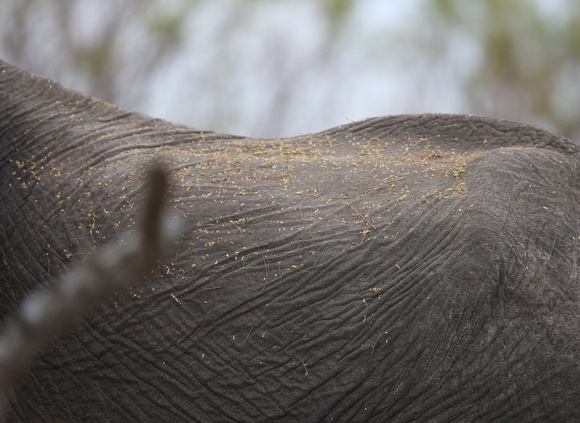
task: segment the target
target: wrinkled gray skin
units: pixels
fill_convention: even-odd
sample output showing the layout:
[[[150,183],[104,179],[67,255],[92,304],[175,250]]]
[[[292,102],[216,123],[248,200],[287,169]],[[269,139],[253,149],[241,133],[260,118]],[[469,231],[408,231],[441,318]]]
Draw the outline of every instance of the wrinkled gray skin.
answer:
[[[296,138],[258,140],[200,131],[121,109],[3,63],[0,68],[0,315],[7,316],[36,285],[49,283],[95,248],[135,230],[135,214],[142,198],[143,170],[152,159],[161,159],[172,172],[171,206],[191,225],[175,246],[169,262],[102,305],[39,355],[19,379],[10,398],[8,421],[397,421],[570,421],[580,418],[580,313],[578,263],[580,184],[576,164],[580,150],[568,140],[537,128],[508,121],[461,115],[424,115],[375,118]]]

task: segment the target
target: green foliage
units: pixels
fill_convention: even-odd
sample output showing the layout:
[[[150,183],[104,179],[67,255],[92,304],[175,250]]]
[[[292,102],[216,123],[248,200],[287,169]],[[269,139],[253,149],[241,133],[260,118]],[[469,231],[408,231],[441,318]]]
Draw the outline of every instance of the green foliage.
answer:
[[[88,45],[80,46],[76,49],[74,59],[77,64],[82,67],[90,74],[93,79],[105,78],[109,77],[108,73],[114,61],[113,55],[112,46],[107,43],[101,42],[96,42]]]
[[[159,62],[178,47],[182,38],[183,23],[197,2],[189,1],[168,2],[160,0],[135,0],[103,1],[97,6],[89,2],[78,2],[74,0],[4,0],[0,5],[0,48],[5,50],[3,59],[11,61],[34,72],[49,76],[111,102],[137,103],[144,91],[133,88],[145,85],[154,68],[153,64]],[[87,19],[87,7],[93,7],[93,18],[89,29],[84,28],[79,18]],[[125,80],[130,80],[132,84],[127,84]],[[42,39],[42,48],[38,47]]]
[[[149,33],[156,37],[164,43],[171,45],[178,44],[181,40],[183,36],[183,29],[189,10],[192,6],[192,2],[183,2],[175,10],[167,9],[162,2],[156,1],[151,7],[147,8],[143,18],[144,24]]]
[[[580,2],[567,2],[565,13],[547,15],[535,2],[527,0],[488,0],[477,2],[467,2],[459,0],[438,0],[433,3],[432,13],[464,37],[473,40],[480,50],[480,64],[469,80],[466,89],[469,109],[477,113],[511,118],[545,125],[565,136],[580,137],[580,92],[577,86],[577,77],[580,73]]]
[[[354,1],[352,0],[323,0],[324,6],[324,10],[326,14],[329,18],[331,22],[335,23],[339,23],[345,19],[349,14],[352,10]]]

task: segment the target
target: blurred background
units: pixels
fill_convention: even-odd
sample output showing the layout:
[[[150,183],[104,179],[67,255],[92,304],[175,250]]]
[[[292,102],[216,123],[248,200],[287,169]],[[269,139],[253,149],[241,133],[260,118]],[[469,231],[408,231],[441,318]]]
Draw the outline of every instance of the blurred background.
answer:
[[[580,0],[140,0],[2,0],[0,4],[0,59],[118,105],[201,129],[258,137],[282,137],[314,132],[368,117],[391,114],[432,112],[477,114],[510,119],[541,126],[580,143]]]

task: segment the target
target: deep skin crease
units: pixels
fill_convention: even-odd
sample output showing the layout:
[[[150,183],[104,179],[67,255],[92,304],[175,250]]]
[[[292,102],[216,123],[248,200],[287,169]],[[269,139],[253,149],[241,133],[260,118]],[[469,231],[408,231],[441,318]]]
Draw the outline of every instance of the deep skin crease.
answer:
[[[154,158],[170,169],[172,208],[189,224],[169,261],[97,308],[71,330],[58,337],[25,370],[11,393],[7,421],[343,421],[347,422],[570,421],[580,418],[578,244],[580,183],[576,166],[579,150],[573,143],[547,131],[520,123],[466,115],[404,115],[368,119],[318,133],[283,139],[253,139],[198,130],[125,110],[0,61],[0,316],[8,316],[34,287],[51,282],[106,242],[123,243],[126,232],[136,231],[136,214],[143,197],[143,171]]]

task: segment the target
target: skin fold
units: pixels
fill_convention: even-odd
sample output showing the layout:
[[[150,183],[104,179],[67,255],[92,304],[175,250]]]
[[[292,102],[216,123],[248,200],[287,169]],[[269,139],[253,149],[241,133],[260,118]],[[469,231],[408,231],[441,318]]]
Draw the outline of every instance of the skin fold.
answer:
[[[539,128],[514,122],[467,115],[402,115],[368,119],[318,133],[283,139],[253,139],[198,130],[122,109],[0,61],[0,315],[9,316],[35,287],[52,284],[64,273],[108,243],[123,245],[138,229],[138,212],[146,194],[145,172],[152,161],[162,163],[169,173],[168,209],[187,223],[169,258],[103,302],[69,330],[53,340],[23,371],[10,395],[6,421],[343,421],[347,422],[570,421],[580,418],[579,318],[578,257],[580,185],[577,175],[578,148],[570,141]]]

